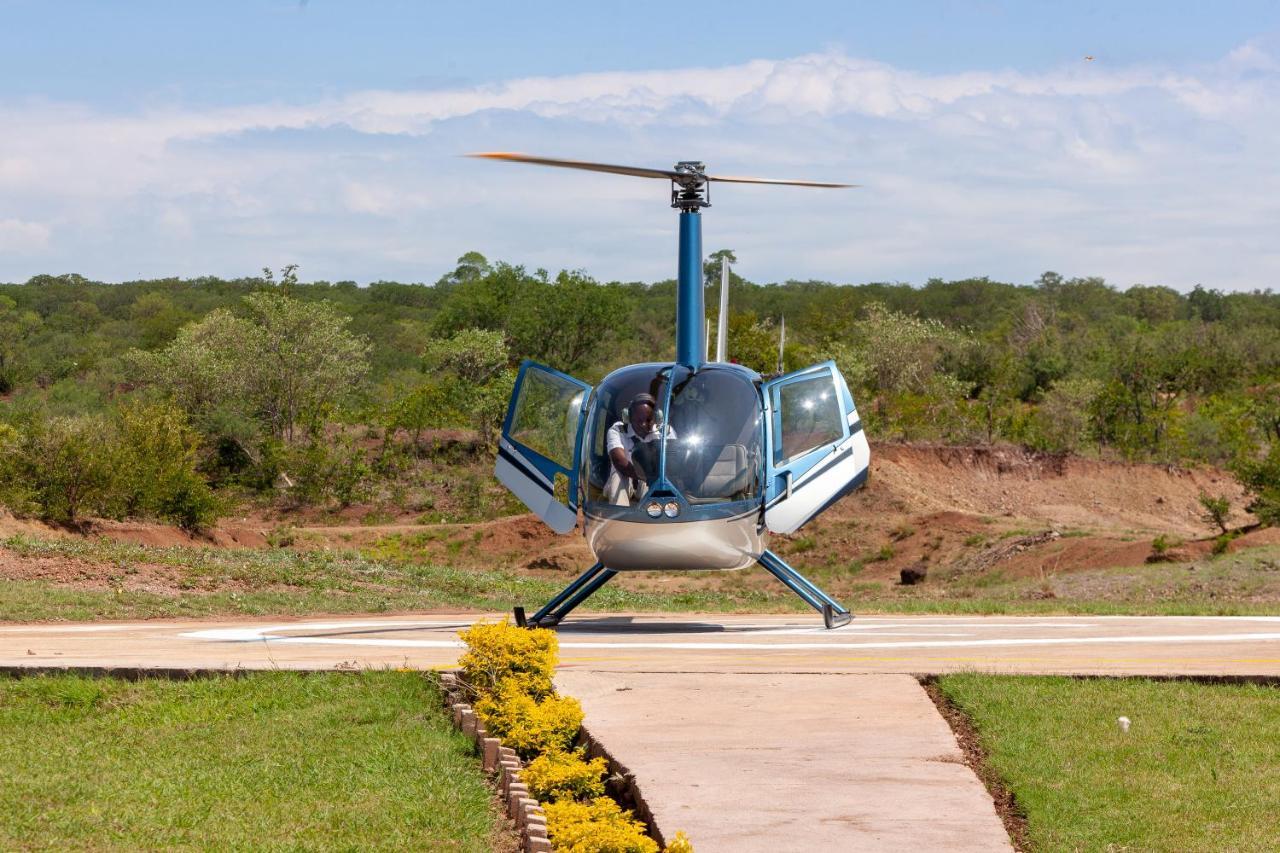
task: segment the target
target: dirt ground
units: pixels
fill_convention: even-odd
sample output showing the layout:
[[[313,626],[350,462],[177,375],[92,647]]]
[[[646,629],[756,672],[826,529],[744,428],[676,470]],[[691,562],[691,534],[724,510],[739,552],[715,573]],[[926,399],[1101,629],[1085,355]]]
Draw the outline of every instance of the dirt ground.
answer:
[[[1240,486],[1225,472],[1204,468],[1194,470],[1030,453],[1016,448],[901,445],[874,445],[868,486],[838,503],[796,536],[774,538],[772,546],[801,571],[854,576],[861,582],[896,584],[903,569],[926,571],[932,580],[1000,574],[1001,578],[1034,578],[1118,566],[1138,566],[1154,556],[1153,540],[1164,537],[1164,561],[1187,562],[1209,554],[1216,531],[1203,520],[1198,495],[1226,496],[1232,504],[1231,527],[1251,525]],[[567,577],[588,567],[593,560],[581,535],[557,536],[530,514],[465,524],[424,524],[420,514],[388,518],[386,511],[354,506],[336,514],[263,512],[224,520],[206,535],[194,535],[169,526],[139,522],[95,521],[82,530],[61,529],[0,513],[0,536],[93,537],[160,547],[212,546],[230,548],[362,549],[387,558],[442,562],[464,567],[505,568],[534,575]],[[50,580],[60,585],[102,588],[120,583],[118,567],[69,558],[20,558],[0,547],[0,578]],[[180,579],[165,566],[133,566],[129,587],[171,591]],[[1262,528],[1233,540],[1230,550],[1280,543],[1280,530]],[[639,588],[667,587],[673,578],[659,573],[637,573],[624,581]],[[701,574],[679,579],[680,588],[720,582]]]

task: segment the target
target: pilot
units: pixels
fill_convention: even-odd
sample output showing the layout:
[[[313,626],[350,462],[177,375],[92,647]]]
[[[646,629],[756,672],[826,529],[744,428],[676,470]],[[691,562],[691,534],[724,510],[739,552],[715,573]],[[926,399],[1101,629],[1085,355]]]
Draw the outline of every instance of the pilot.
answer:
[[[616,505],[627,506],[642,497],[646,489],[646,471],[633,457],[638,446],[657,441],[664,433],[668,439],[675,439],[675,432],[666,424],[660,429],[655,420],[656,400],[650,393],[640,393],[633,398],[628,408],[628,420],[615,422],[606,432],[606,447],[610,462],[610,474],[605,486],[605,499]]]

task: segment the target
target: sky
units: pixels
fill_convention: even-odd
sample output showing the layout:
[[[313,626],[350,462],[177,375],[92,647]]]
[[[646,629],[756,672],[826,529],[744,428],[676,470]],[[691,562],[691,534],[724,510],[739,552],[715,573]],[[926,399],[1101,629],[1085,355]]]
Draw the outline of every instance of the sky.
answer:
[[[735,249],[739,273],[752,280],[923,281],[980,276],[1028,284],[1046,270],[1113,282],[1246,290],[1280,285],[1280,2],[846,2],[450,3],[366,2],[0,2],[0,282],[70,272],[109,281],[170,276],[242,276],[296,262],[301,279],[435,281],[467,250],[531,268],[580,269],[601,280],[660,280],[676,274],[676,216],[660,181],[468,160],[460,154],[495,149],[669,169],[677,160],[702,159],[712,173],[853,182],[850,191],[716,185],[704,222],[704,249]]]

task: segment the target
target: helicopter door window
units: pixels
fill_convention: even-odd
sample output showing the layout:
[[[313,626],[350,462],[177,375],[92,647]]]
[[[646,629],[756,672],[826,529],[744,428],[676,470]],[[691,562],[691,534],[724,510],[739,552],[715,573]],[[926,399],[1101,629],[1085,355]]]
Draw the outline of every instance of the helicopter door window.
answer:
[[[549,372],[529,371],[525,376],[515,404],[509,431],[510,439],[534,451],[562,468],[571,469],[574,461],[574,447],[584,390],[580,385]]]
[[[576,526],[579,460],[577,451],[581,425],[584,419],[584,403],[591,390],[589,385],[546,367],[526,360],[520,368],[504,422],[495,465],[495,476],[557,533],[567,532]]]
[[[773,464],[778,465],[802,455],[814,449],[839,440],[844,436],[844,416],[833,380],[828,373],[816,377],[802,379],[782,385],[776,389],[779,433],[775,440]]]

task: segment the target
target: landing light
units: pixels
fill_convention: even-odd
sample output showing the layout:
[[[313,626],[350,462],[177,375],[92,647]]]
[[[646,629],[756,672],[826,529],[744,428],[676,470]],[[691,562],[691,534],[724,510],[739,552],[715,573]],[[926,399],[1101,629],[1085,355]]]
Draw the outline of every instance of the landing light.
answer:
[[[663,511],[666,516],[670,518],[676,517],[679,513],[679,505],[673,501],[668,501],[663,507]]]
[[[649,516],[653,518],[658,518],[662,513],[662,507],[657,501],[649,503],[646,507],[646,511]]]

